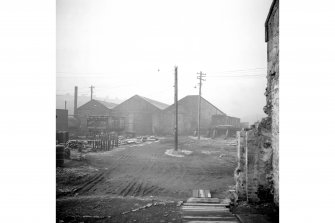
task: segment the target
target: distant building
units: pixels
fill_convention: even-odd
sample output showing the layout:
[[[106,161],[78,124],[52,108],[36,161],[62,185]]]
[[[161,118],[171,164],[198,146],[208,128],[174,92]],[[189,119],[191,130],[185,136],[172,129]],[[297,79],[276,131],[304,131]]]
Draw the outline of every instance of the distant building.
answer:
[[[125,132],[132,133],[139,135],[149,135],[153,134],[153,115],[168,107],[168,105],[139,95],[135,95],[113,108],[112,112],[113,116],[120,117],[125,117]]]
[[[183,98],[178,101],[178,133],[182,135],[191,135],[197,130],[198,126],[198,103],[199,95],[190,95]],[[155,114],[153,122],[154,133],[163,135],[170,134],[174,134],[175,106],[174,104],[164,110],[160,112]],[[202,97],[201,100],[201,116],[200,120],[201,126],[201,132],[204,133],[211,127],[212,116],[217,115],[225,116],[227,115],[218,108]]]
[[[249,123],[247,122],[241,122],[241,128],[249,128]]]
[[[56,109],[56,130],[59,131],[68,131],[68,110],[64,109]]]
[[[230,125],[236,128],[240,128],[241,124],[240,123],[240,118],[238,118],[226,115],[213,115],[212,118],[211,123],[211,127],[214,127],[220,125]]]
[[[94,99],[81,106],[77,109],[77,118],[79,119],[80,123],[80,131],[83,133],[87,133],[88,129],[87,128],[87,120],[89,116],[111,116],[112,112],[111,113],[112,109],[113,108],[117,105],[116,104],[108,102],[96,100],[94,100]]]

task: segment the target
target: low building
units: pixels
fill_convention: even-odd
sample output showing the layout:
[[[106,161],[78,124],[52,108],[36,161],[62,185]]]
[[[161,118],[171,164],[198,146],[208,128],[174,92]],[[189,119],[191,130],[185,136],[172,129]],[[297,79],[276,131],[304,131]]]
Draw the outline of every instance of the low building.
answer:
[[[168,105],[161,102],[157,101],[138,95],[134,95],[134,96],[130,98],[113,108],[112,112],[113,116],[118,117],[125,117],[125,132],[138,135],[153,135],[153,117],[155,113],[159,113],[162,110],[168,107]]]

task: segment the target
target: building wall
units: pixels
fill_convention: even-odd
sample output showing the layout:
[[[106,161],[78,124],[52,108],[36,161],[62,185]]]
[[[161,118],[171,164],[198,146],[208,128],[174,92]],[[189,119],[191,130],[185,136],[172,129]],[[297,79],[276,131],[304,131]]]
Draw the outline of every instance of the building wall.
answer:
[[[272,137],[273,159],[273,173],[274,195],[274,200],[276,204],[279,204],[279,1],[277,0],[274,5],[274,7],[268,21],[267,31],[268,35],[267,50],[267,65],[268,69],[267,74],[267,89],[266,93],[267,97],[267,105],[265,111],[272,119],[272,123],[271,127],[272,131]]]
[[[160,110],[148,102],[137,96],[135,96],[115,107],[112,111],[112,115],[119,117],[125,117],[125,132],[134,132],[138,135],[149,135],[153,134],[153,114],[160,111]]]
[[[270,10],[265,29],[267,46],[267,65],[268,69],[267,73],[266,104],[264,108],[267,117],[262,119],[261,122],[251,126],[251,129],[246,132],[242,131],[239,137],[238,152],[238,167],[235,172],[236,188],[238,195],[241,199],[246,199],[248,194],[249,201],[272,201],[279,206],[279,7],[279,0],[274,0]],[[248,160],[248,165],[245,165],[246,160]],[[248,181],[248,187],[245,186]]]
[[[197,131],[198,119],[198,96],[186,96],[186,97],[178,101],[178,133],[182,135],[188,135],[193,134],[196,129]],[[175,106],[171,104],[171,106],[155,115],[153,120],[154,124],[155,132],[162,135],[170,134],[174,134],[175,118]],[[214,106],[202,98],[201,105],[201,116],[200,120],[201,126],[201,132],[204,134],[211,126],[212,116],[220,114],[221,115],[226,115],[223,113]]]
[[[61,131],[68,131],[68,110],[62,109],[56,109],[56,130]]]
[[[231,125],[236,128],[240,128],[241,127],[240,118],[233,117],[225,115],[213,115],[211,119],[211,127],[214,127],[220,125]]]
[[[109,109],[100,103],[94,100],[91,100],[91,101],[83,105],[77,109],[78,114],[78,118],[80,121],[80,129],[81,133],[87,133],[88,129],[87,128],[87,118],[90,116],[96,115],[96,116],[100,115],[104,115],[109,116],[111,112],[110,109]]]

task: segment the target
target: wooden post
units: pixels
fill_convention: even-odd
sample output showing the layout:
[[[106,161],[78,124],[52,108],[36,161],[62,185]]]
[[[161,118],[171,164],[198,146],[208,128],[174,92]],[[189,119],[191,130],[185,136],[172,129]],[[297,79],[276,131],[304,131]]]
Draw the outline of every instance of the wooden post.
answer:
[[[110,149],[110,135],[109,133],[107,137],[108,141],[108,152]]]
[[[245,169],[246,175],[246,195],[247,203],[249,199],[248,198],[248,140],[247,142],[248,138],[248,133],[246,130],[246,138],[245,136],[246,144],[246,150],[245,155],[246,153],[245,160],[245,165],[246,171]]]
[[[116,147],[119,147],[118,135],[117,131],[115,134],[116,140]]]
[[[175,66],[175,100],[174,98],[175,106],[175,151],[179,150],[178,149],[178,68],[179,67]]]

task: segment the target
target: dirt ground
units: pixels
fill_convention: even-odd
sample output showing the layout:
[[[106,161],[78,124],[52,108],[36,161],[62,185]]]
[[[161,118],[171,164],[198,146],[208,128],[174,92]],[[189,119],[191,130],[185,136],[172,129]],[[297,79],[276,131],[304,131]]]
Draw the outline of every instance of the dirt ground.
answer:
[[[193,151],[184,157],[176,157],[165,155],[166,150],[173,148],[174,142],[172,138],[161,139],[156,142],[147,142],[142,144],[122,146],[111,151],[84,154],[81,159],[66,160],[64,168],[57,168],[57,214],[57,222],[181,222],[181,217],[176,202],[184,200],[191,196],[192,189],[209,189],[214,197],[224,198],[229,187],[234,184],[233,174],[237,161],[235,146],[222,139],[215,140],[211,139],[204,139],[199,142],[195,139],[190,137],[181,137],[179,149]]]

